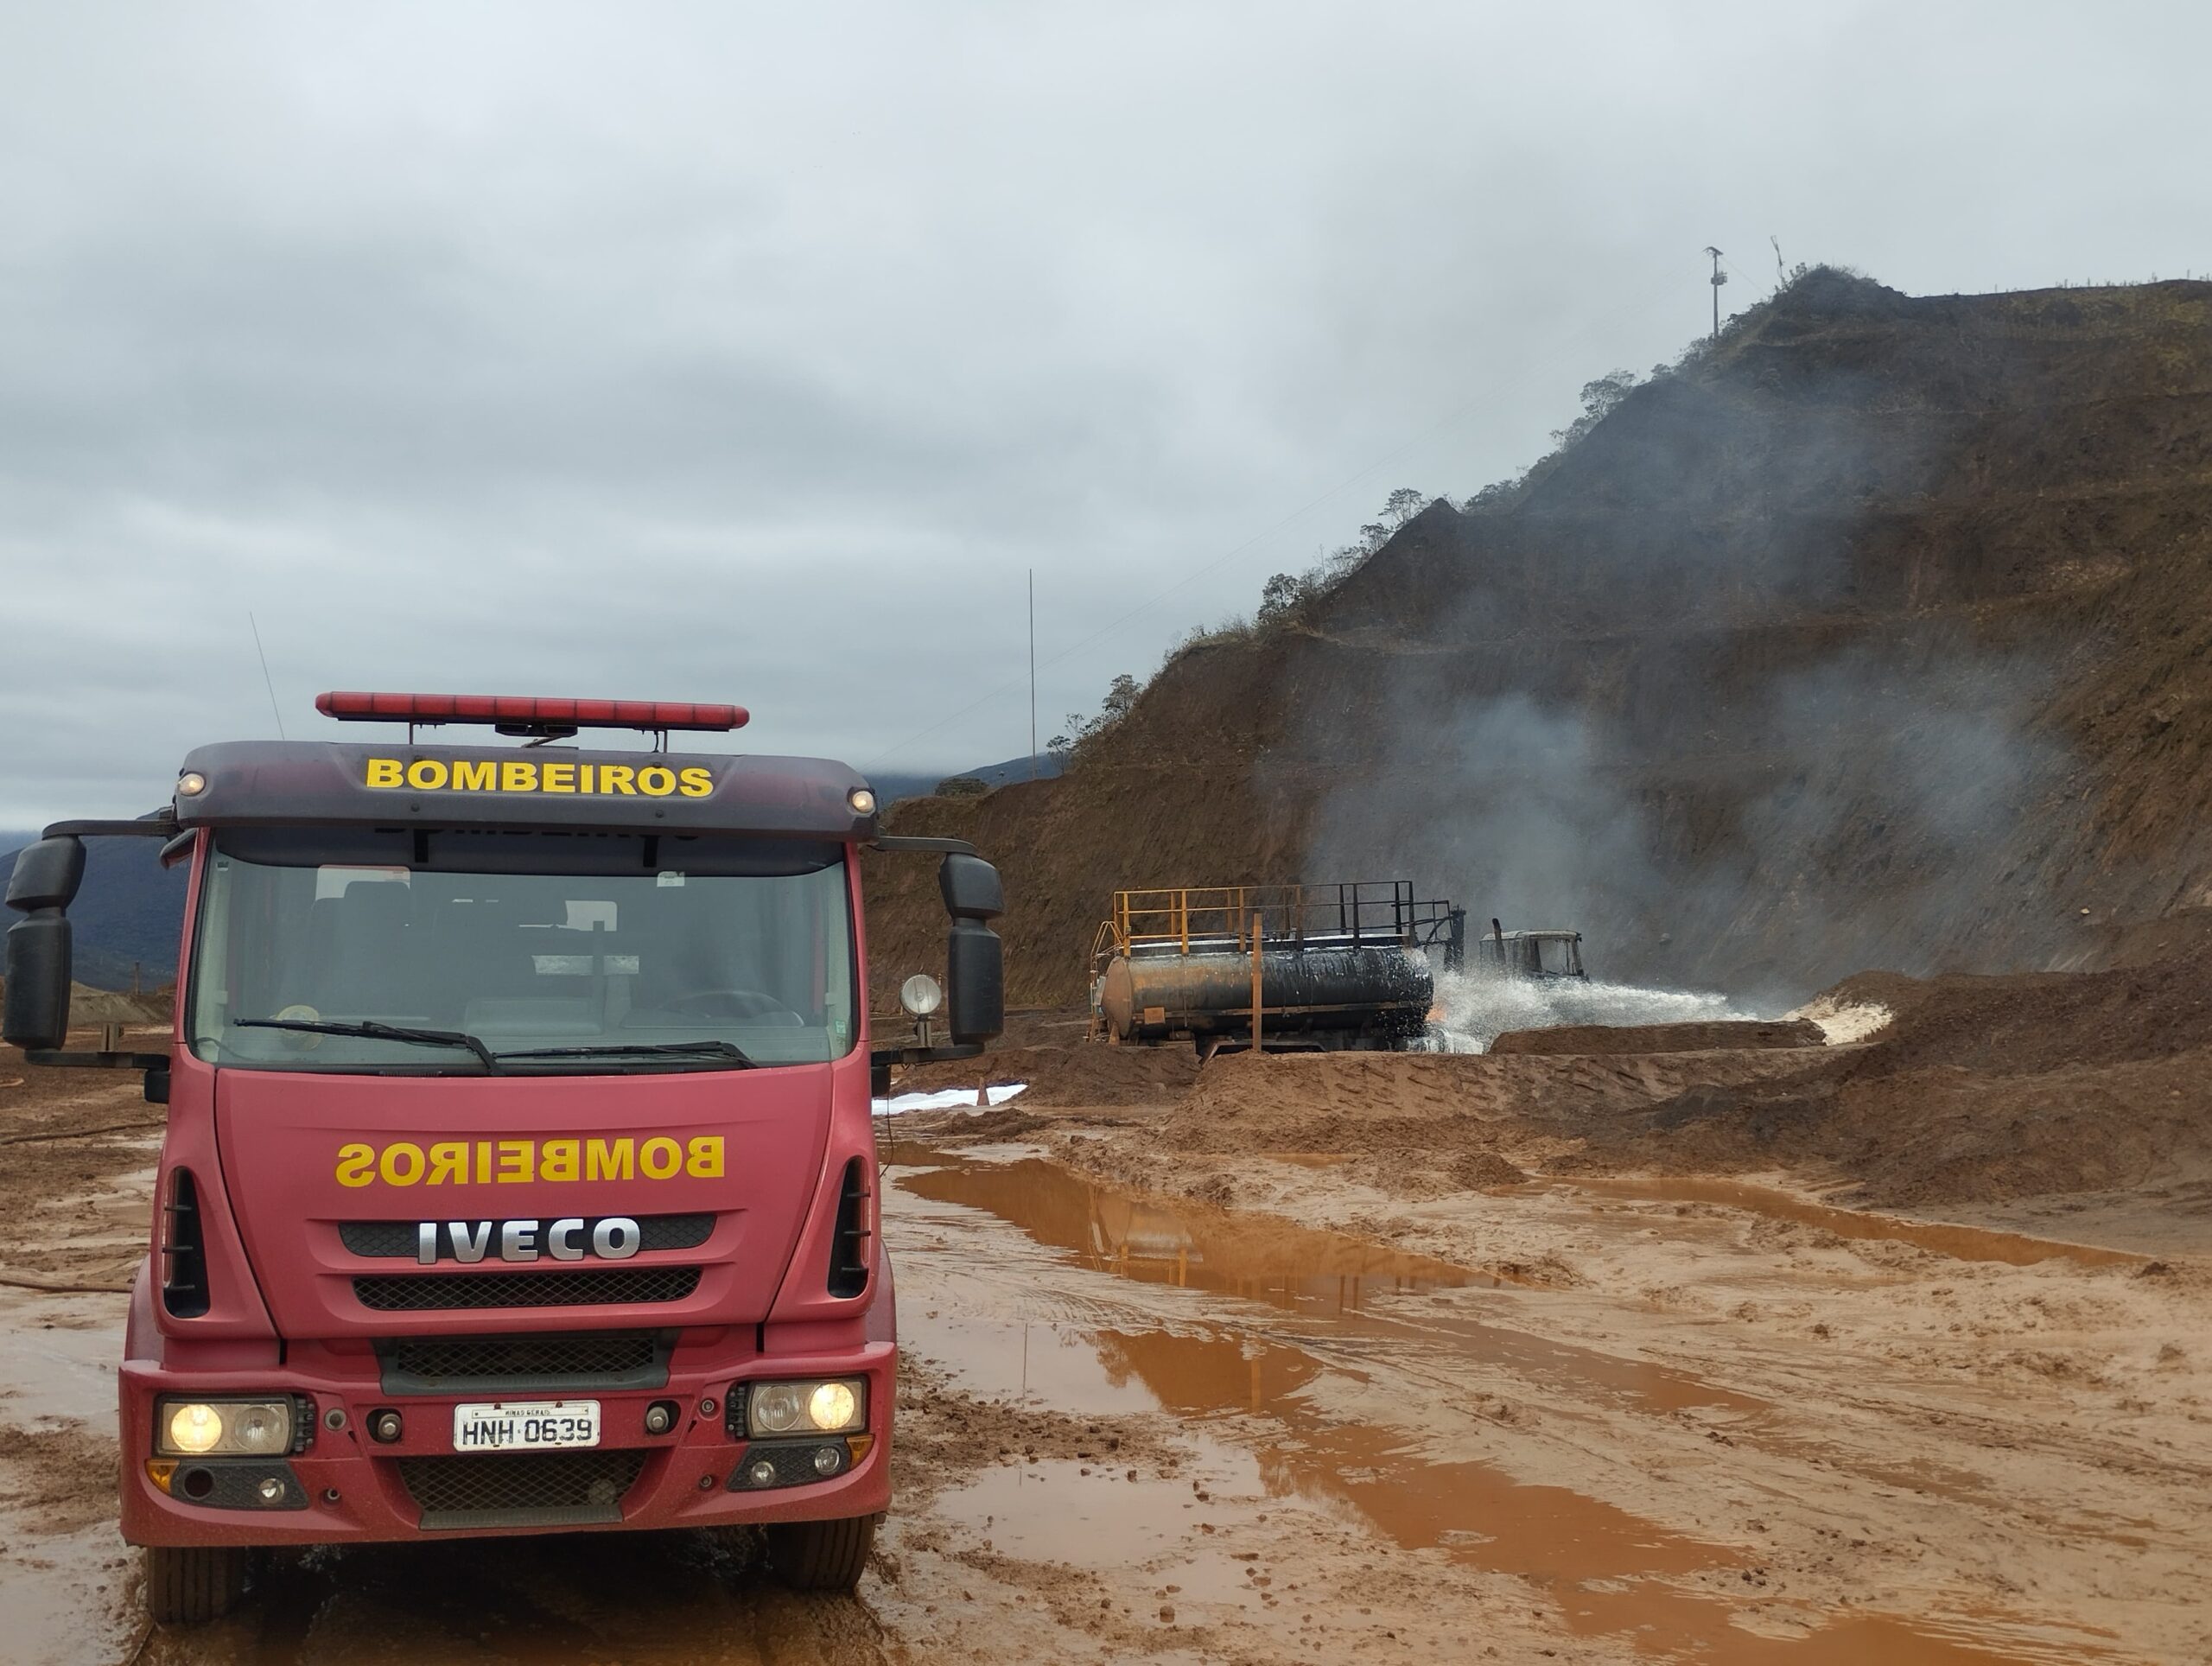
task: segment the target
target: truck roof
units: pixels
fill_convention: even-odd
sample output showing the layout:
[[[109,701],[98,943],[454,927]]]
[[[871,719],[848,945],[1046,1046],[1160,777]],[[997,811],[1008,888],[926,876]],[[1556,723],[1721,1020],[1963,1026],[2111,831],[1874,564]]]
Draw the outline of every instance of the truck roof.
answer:
[[[175,816],[180,826],[358,824],[711,832],[861,842],[876,836],[877,815],[871,794],[857,810],[852,798],[868,785],[850,766],[830,760],[796,757],[580,748],[568,746],[438,746],[401,743],[233,741],[198,747],[183,760]]]

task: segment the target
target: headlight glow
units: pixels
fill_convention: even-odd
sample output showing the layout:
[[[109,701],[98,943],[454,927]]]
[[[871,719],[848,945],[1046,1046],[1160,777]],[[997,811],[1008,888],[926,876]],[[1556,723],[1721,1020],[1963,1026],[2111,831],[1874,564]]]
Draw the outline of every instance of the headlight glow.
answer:
[[[250,1400],[162,1401],[156,1409],[156,1452],[164,1456],[269,1455],[289,1453],[292,1443],[295,1408],[289,1397],[264,1397]]]
[[[861,1428],[866,1421],[866,1379],[856,1377],[754,1384],[747,1401],[747,1432],[754,1438],[787,1434],[838,1434]]]
[[[824,1431],[840,1430],[850,1425],[857,1409],[857,1397],[849,1385],[842,1382],[830,1382],[817,1386],[809,1398],[808,1413],[814,1428]]]
[[[168,1449],[194,1456],[212,1451],[223,1437],[223,1421],[214,1407],[203,1403],[194,1402],[176,1406],[170,1413],[167,1428]]]

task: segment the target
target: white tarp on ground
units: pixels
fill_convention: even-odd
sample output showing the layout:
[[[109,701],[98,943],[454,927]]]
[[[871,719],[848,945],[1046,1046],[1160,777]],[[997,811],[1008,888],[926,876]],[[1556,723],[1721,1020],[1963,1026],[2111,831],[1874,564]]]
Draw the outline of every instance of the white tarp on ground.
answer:
[[[895,1115],[912,1111],[978,1106],[979,1094],[976,1089],[954,1089],[927,1092],[909,1092],[873,1101],[873,1111],[880,1114]],[[1001,1105],[1026,1091],[1027,1084],[995,1084],[988,1088],[988,1102],[990,1106]]]

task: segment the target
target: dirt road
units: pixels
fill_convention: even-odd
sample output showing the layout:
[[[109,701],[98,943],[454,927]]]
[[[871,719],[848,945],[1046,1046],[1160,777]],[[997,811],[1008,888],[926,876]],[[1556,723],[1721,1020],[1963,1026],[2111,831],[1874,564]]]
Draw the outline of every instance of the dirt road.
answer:
[[[1236,1160],[1236,1211],[1170,1194],[1205,1188],[1207,1162],[1162,1158],[1152,1136],[1165,1108],[1068,1109],[1021,1122],[1022,1144],[975,1140],[1014,1122],[942,1116],[925,1139],[902,1127],[887,1206],[912,1368],[901,1413],[898,1504],[858,1603],[790,1597],[751,1570],[744,1548],[690,1539],[559,1538],[310,1555],[267,1567],[245,1611],[200,1634],[148,1635],[111,1517],[111,1376],[126,1270],[143,1234],[153,1113],[123,1088],[35,1084],[0,1093],[1,1161],[38,1205],[0,1226],[7,1390],[0,1411],[0,1659],[65,1663],[1440,1659],[1771,1663],[2205,1660],[2212,1650],[2196,1577],[2212,1542],[2205,1343],[2212,1283],[2200,1263],[1833,1211],[1734,1181],[1522,1181],[1409,1200],[1324,1152]],[[1144,1191],[1097,1177],[1149,1174]]]

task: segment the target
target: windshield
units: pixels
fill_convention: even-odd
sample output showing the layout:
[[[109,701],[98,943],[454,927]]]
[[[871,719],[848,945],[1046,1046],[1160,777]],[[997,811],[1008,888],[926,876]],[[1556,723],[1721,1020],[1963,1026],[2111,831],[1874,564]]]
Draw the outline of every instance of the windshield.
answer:
[[[848,1052],[855,1040],[851,914],[842,849],[757,839],[475,831],[232,830],[221,834],[207,865],[194,957],[188,1041],[197,1056],[218,1065],[289,1070],[482,1071],[487,1050],[501,1068],[578,1071],[740,1067],[830,1060]],[[392,1033],[333,1033],[351,1027]]]

